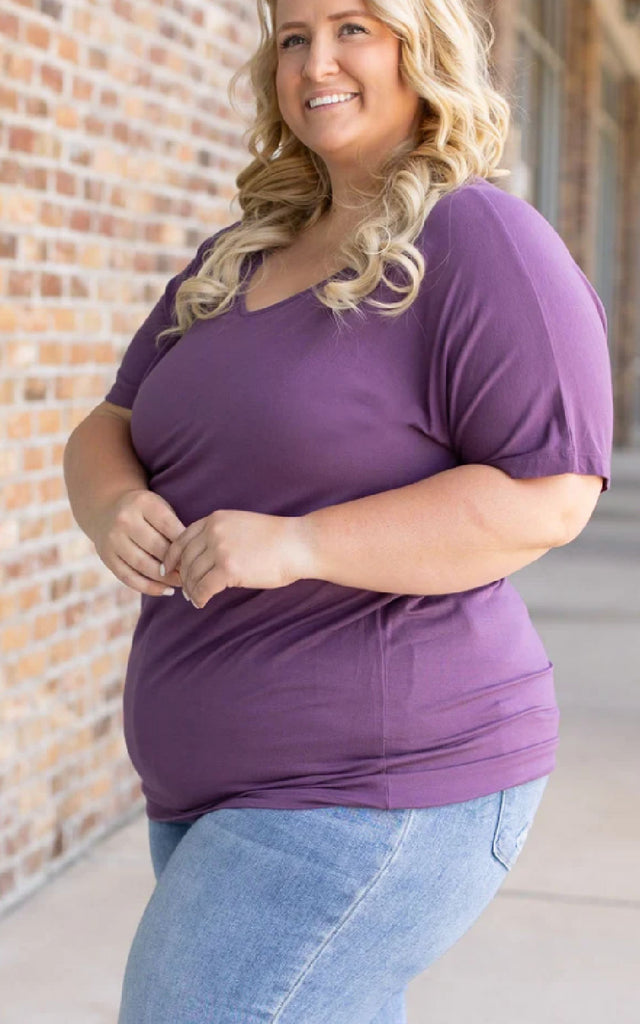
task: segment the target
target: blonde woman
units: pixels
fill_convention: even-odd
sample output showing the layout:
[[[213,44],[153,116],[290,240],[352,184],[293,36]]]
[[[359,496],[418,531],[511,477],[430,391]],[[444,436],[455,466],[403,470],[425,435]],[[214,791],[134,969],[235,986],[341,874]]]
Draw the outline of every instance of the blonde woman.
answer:
[[[204,241],[133,337],[106,398],[74,431],[65,450],[65,473],[74,515],[117,580],[143,595],[123,692],[125,738],[146,799],[155,887],[134,937],[125,972],[118,1024],[399,1024],[406,1021],[404,988],[462,936],[492,900],[517,860],[555,763],[559,727],[552,666],[509,575],[579,535],[609,482],[613,415],[605,316],[601,301],[553,228],[533,207],[494,184],[509,122],[509,106],[490,84],[484,21],[461,0],[258,0],[262,39],[249,67],[257,104],[250,163],[237,178],[242,218]]]

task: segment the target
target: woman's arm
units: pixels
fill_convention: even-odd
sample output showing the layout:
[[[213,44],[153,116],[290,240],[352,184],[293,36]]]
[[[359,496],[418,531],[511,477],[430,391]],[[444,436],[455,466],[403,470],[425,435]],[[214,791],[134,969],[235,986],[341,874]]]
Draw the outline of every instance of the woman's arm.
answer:
[[[85,534],[95,543],[94,525],[101,510],[119,495],[129,490],[148,487],[148,477],[132,446],[129,422],[123,416],[102,409],[91,412],[73,431],[66,444],[63,455],[63,471],[71,508],[75,519]]]
[[[564,474],[541,478],[515,479],[499,469],[487,465],[473,464],[458,466],[403,487],[313,511],[298,518],[296,525],[308,558],[303,578],[322,579],[344,586],[389,593],[432,595],[464,591],[501,579],[543,556],[549,549],[569,543],[586,525],[601,491],[602,477]]]

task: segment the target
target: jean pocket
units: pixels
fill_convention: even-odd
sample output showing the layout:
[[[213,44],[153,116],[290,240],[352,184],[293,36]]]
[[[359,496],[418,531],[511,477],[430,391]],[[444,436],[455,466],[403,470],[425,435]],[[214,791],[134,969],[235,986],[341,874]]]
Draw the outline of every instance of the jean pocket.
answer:
[[[493,838],[492,853],[508,872],[513,868],[523,847],[536,813],[549,777],[549,775],[501,791],[498,817]]]

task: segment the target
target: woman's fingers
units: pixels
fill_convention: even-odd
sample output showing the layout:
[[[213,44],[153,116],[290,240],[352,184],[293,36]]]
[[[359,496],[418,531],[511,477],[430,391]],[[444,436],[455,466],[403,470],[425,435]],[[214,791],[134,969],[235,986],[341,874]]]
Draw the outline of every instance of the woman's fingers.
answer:
[[[164,591],[170,587],[175,590],[180,587],[180,583],[172,584],[163,580],[157,582],[140,572],[119,554],[114,554],[116,575],[126,585],[137,591],[150,596],[162,596]],[[132,556],[137,562],[137,555]]]
[[[152,536],[153,548],[148,548],[144,543],[145,549],[150,550],[158,559],[162,560],[171,544],[184,532],[185,527],[172,508],[164,499],[152,492],[148,492],[141,501],[139,506],[142,516],[137,525],[141,522],[145,526],[150,526],[154,532]],[[145,534],[144,541],[149,538]]]
[[[160,569],[173,540],[183,532],[184,528],[169,506],[157,501],[147,505],[142,516],[132,523],[128,532],[128,538],[138,549],[137,553],[130,549],[122,550],[121,554],[127,562],[141,574],[168,585],[183,586],[178,566],[165,576],[161,576]]]
[[[164,576],[160,575],[160,568],[173,541],[183,533],[185,528],[170,505],[160,496],[145,488],[135,488],[120,495],[102,511],[94,532],[94,545],[99,556],[117,577],[127,585],[143,593],[156,596],[160,595],[169,587],[176,588],[182,586],[179,563],[172,571]]]
[[[181,587],[182,582],[178,568],[163,577],[160,572],[163,557],[169,546],[169,542],[158,534],[153,528],[147,525],[133,529],[131,538],[123,538],[118,550],[119,557],[139,575],[162,585],[163,588],[168,586]],[[136,533],[142,539],[136,540]]]

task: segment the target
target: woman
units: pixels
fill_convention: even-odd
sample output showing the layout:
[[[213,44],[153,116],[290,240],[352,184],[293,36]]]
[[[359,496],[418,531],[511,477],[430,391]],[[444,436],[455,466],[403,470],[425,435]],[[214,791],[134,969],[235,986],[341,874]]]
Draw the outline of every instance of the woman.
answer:
[[[131,342],[105,400],[73,433],[65,452],[65,473],[74,515],[115,577],[144,596],[130,651],[124,697],[124,728],[129,755],[143,782],[156,886],[140,921],[126,966],[118,1024],[400,1024],[406,984],[462,937],[495,895],[519,856],[554,764],[559,729],[552,666],[509,575],[580,534],[610,479],[612,404],[604,306],[554,230],[532,206],[493,185],[508,128],[509,107],[490,85],[480,21],[461,0],[351,0],[348,15],[341,0],[271,0],[258,10],[264,38],[250,64],[258,104],[249,166],[237,177],[243,218],[207,239],[165,292]]]

